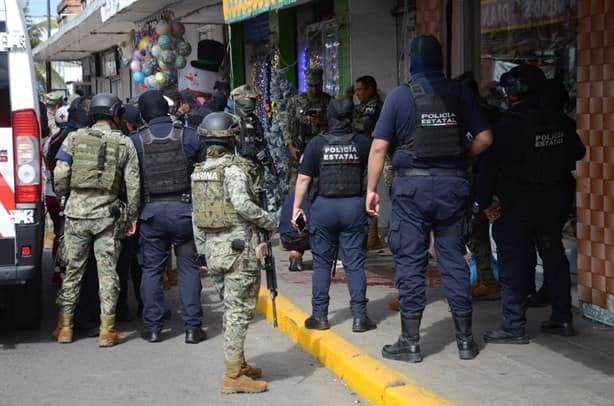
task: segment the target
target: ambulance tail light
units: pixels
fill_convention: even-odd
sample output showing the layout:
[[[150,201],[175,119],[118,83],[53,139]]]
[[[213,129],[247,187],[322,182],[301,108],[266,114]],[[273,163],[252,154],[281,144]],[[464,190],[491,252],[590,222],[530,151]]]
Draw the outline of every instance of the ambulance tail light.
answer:
[[[41,201],[41,163],[39,139],[39,125],[36,112],[32,109],[13,111],[12,116],[13,139],[14,149],[15,177],[15,203],[35,203]]]

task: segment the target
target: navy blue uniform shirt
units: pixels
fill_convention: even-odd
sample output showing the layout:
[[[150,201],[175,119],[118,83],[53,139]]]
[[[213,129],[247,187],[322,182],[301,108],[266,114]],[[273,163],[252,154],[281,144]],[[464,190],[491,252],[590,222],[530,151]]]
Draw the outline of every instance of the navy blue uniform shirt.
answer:
[[[405,85],[396,88],[389,94],[385,100],[382,111],[373,133],[373,138],[385,140],[391,143],[393,150],[405,140],[411,137],[415,119],[413,98],[409,87]],[[481,109],[476,95],[469,89],[461,86],[461,122],[464,127],[464,132],[468,132],[474,136],[490,128],[488,120]],[[467,169],[467,159],[447,160],[430,160],[426,161],[414,159],[407,151],[400,153],[393,153],[392,164],[394,168],[416,168]],[[440,70],[413,74],[412,78],[420,83],[427,94],[447,95],[449,91],[449,82]]]
[[[185,127],[183,135],[183,144],[185,155],[188,161],[189,172],[193,172],[194,164],[206,161],[206,149],[204,144],[199,137],[194,129],[189,127]],[[151,120],[148,125],[153,136],[157,138],[163,138],[169,135],[173,127],[173,122],[169,116],[158,117]],[[143,157],[143,147],[138,132],[134,132],[130,137],[138,154],[140,164],[142,165]]]
[[[320,170],[320,163],[323,147],[327,145],[328,141],[321,135],[318,135],[309,142],[301,159],[301,164],[299,169],[299,173],[313,178],[318,177]],[[363,134],[356,134],[353,140],[357,147],[360,158],[362,173],[366,172],[371,144],[371,139]],[[339,135],[347,134],[340,131]],[[330,134],[335,134],[335,132],[330,132]]]
[[[576,131],[575,122],[562,114],[549,117],[546,110],[532,102],[528,101],[515,106],[503,114],[494,127],[495,140],[492,146],[486,153],[481,162],[477,181],[478,185],[478,201],[481,207],[487,208],[491,203],[493,195],[497,195],[500,199],[503,206],[512,205],[515,200],[534,189],[527,178],[525,167],[526,154],[531,144],[532,133],[529,120],[542,124],[553,122],[559,123],[566,134],[565,143],[567,159],[568,183],[561,186],[575,187],[575,182],[571,176],[571,171],[575,169],[576,161],[582,159],[585,153],[586,149]]]

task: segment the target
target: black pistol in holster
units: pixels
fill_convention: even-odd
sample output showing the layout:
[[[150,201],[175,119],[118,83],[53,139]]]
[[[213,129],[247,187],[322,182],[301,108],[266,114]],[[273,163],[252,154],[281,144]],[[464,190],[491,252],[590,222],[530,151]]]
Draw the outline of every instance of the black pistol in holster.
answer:
[[[116,239],[125,239],[128,225],[128,216],[127,209],[124,202],[118,199],[109,207],[109,213],[111,217],[115,220],[114,237]]]
[[[272,249],[272,244],[265,230],[260,232],[262,242],[266,242],[266,254],[263,263],[264,269],[266,274],[267,288],[269,290],[272,303],[273,323],[274,327],[278,327],[278,323],[276,305],[276,298],[278,294],[277,280],[275,262]],[[263,208],[267,207],[266,195],[264,191],[259,194],[260,206]]]

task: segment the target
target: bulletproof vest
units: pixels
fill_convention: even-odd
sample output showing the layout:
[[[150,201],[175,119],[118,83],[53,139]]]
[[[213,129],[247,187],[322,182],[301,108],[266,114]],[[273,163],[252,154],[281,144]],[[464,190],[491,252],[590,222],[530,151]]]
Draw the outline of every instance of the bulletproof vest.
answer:
[[[359,153],[356,143],[354,142],[355,134],[351,133],[339,135],[335,135],[328,133],[322,135],[328,143],[321,149],[320,166],[320,170],[318,182],[318,195],[326,197],[344,197],[359,196],[364,193],[364,182]]]
[[[564,128],[558,123],[548,120],[540,120],[543,116],[538,112],[532,112],[531,117],[522,117],[529,122],[529,142],[524,167],[529,183],[535,186],[550,186],[555,185],[561,182],[569,171],[567,163],[566,145],[566,136]]]
[[[73,159],[71,170],[71,189],[90,189],[115,194],[119,193],[120,180],[122,176],[122,172],[118,162],[119,158],[120,147],[124,147],[120,141],[121,133],[117,131],[105,132],[97,129],[86,128],[77,130],[75,137]]]
[[[224,188],[225,169],[235,164],[234,160],[226,164],[207,168],[205,163],[196,164],[192,177],[193,215],[194,223],[200,228],[207,232],[221,232],[226,231],[233,226],[240,224],[241,219],[231,202],[229,197]]]
[[[174,125],[169,134],[163,138],[155,138],[148,127],[144,127],[138,132],[143,148],[143,163],[142,168],[143,190],[144,199],[146,202],[157,197],[167,197],[189,192],[190,186],[188,162],[183,147],[183,129]]]
[[[414,102],[414,123],[411,136],[402,143],[399,148],[408,150],[416,159],[450,159],[462,157],[465,152],[463,127],[460,121],[460,88],[451,82],[448,95],[441,95],[427,94],[418,81],[411,81],[406,85],[410,88]]]
[[[258,118],[249,116],[241,119],[241,127],[240,136],[237,145],[237,153],[242,157],[256,161],[258,161],[258,155],[262,150],[265,145],[263,135],[259,132],[258,123],[254,122]]]

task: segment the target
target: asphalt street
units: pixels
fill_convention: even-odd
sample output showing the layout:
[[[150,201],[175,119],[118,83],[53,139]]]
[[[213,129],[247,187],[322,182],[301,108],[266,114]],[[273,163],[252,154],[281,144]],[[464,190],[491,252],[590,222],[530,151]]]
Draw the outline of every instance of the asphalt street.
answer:
[[[102,349],[97,347],[97,338],[81,338],[68,345],[54,343],[50,335],[56,321],[55,290],[50,281],[49,252],[45,253],[44,297],[45,308],[43,326],[39,331],[16,331],[0,329],[0,405],[132,405],[270,405],[290,403],[294,406],[305,405],[352,405],[365,403],[340,380],[297,346],[258,314],[250,327],[246,349],[248,361],[265,370],[263,378],[269,382],[269,391],[259,394],[222,395],[220,391],[223,363],[221,322],[222,310],[221,304],[208,279],[203,279],[205,290],[203,297],[204,324],[209,336],[208,340],[197,345],[185,345],[182,324],[178,310],[177,287],[165,291],[167,306],[173,310],[173,317],[165,326],[165,341],[155,344],[145,343],[139,336],[140,322],[120,323],[118,328],[129,336],[127,342],[114,348]]]

